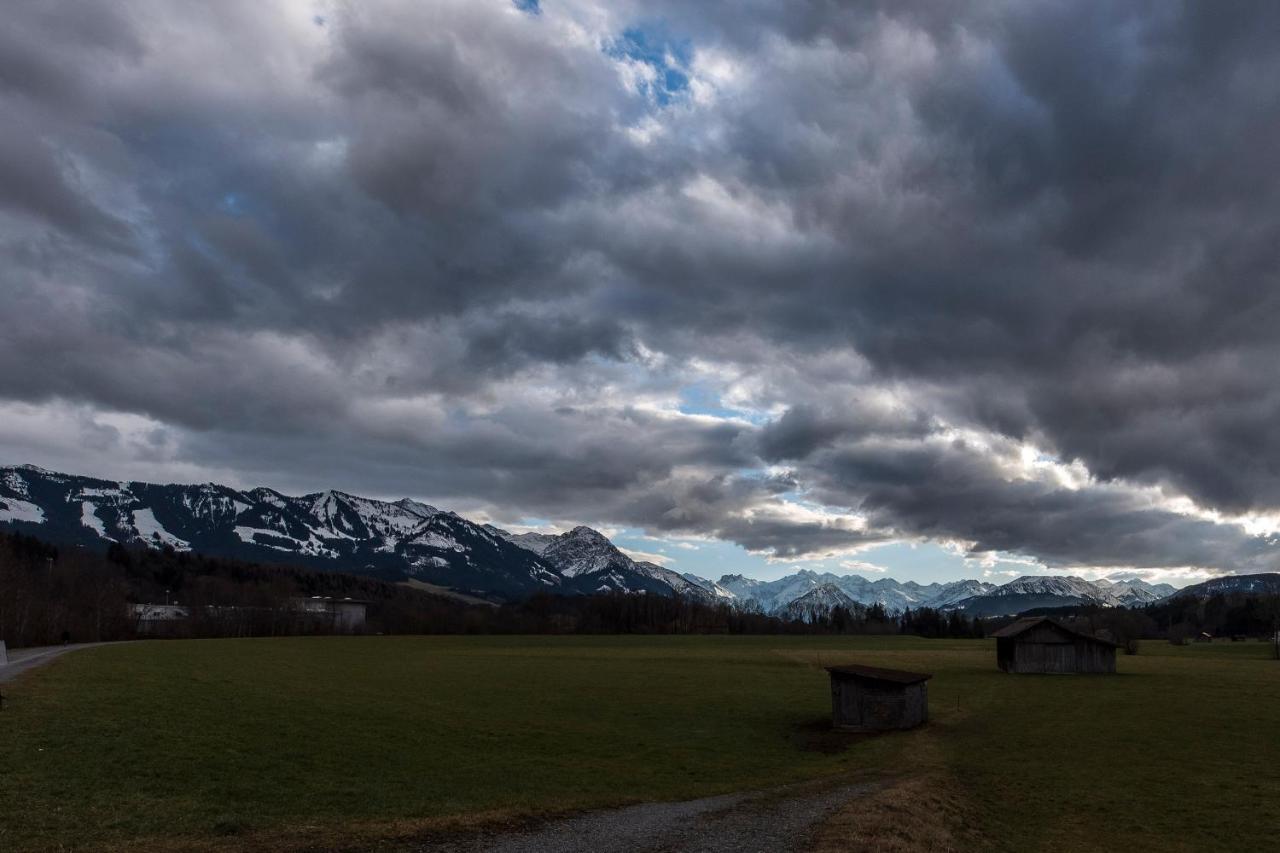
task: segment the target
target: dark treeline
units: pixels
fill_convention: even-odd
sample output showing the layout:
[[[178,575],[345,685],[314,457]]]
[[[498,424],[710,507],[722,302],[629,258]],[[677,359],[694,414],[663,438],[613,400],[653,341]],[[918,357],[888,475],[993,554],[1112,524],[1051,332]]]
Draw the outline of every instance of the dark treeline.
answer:
[[[31,536],[0,533],[0,638],[12,647],[132,638],[142,633],[133,604],[179,604],[188,616],[163,627],[165,637],[273,636],[334,632],[333,623],[300,613],[296,600],[314,595],[368,601],[367,620],[359,632],[396,634],[571,633],[879,634],[910,633],[928,637],[982,637],[981,621],[925,608],[894,616],[879,606],[834,609],[828,614],[808,614],[806,619],[786,619],[720,604],[653,595],[541,596],[502,606],[474,604],[367,577],[209,557],[172,550],[113,545],[104,553],[82,548],[57,548]]]
[[[1216,637],[1265,637],[1273,635],[1280,627],[1280,595],[1223,595],[1219,594],[1204,599],[1182,598],[1147,607],[1141,612],[1154,623],[1157,634],[1176,641],[1194,637],[1206,633]]]
[[[612,594],[608,595],[571,597],[539,595],[517,604],[503,606],[493,616],[493,628],[501,632],[534,633],[646,633],[807,634],[886,634],[911,633],[929,637],[980,637],[984,635],[981,621],[924,608],[898,616],[887,614],[882,606],[848,608],[835,607],[827,614],[806,614],[806,619],[786,619],[724,604],[707,604],[686,598],[645,595]]]
[[[0,533],[0,639],[12,647],[131,638],[139,634],[133,603],[177,603],[190,615],[165,633],[173,637],[268,636],[333,632],[334,625],[299,613],[296,600],[314,595],[368,601],[367,620],[360,632],[396,634],[562,633],[911,634],[932,638],[981,638],[1013,619],[971,619],[961,612],[921,608],[891,615],[881,605],[843,607],[790,619],[728,606],[654,595],[540,596],[503,606],[474,604],[369,577],[209,557],[171,550],[113,545],[104,553],[83,548],[57,548],[29,535]],[[1178,642],[1207,634],[1217,637],[1269,637],[1280,627],[1280,596],[1218,595],[1206,599],[1182,598],[1137,609],[1082,607],[1035,611],[1052,615],[1087,633],[1107,632],[1115,641],[1131,647],[1139,639],[1168,639]]]
[[[1117,642],[1130,647],[1139,639],[1167,639],[1173,642],[1183,642],[1202,636],[1264,639],[1272,637],[1280,627],[1280,596],[1272,595],[1219,594],[1207,598],[1185,597],[1132,609],[1100,607],[1096,606],[1046,609],[1030,611],[1033,615],[1050,615],[1089,633],[1106,632]],[[1009,620],[992,623],[992,628]]]
[[[79,547],[57,548],[31,536],[0,533],[0,639],[12,647],[133,638],[141,629],[131,605],[177,603],[191,615],[180,624],[166,627],[166,636],[204,637],[223,636],[269,636],[333,631],[331,623],[300,613],[294,603],[299,597],[326,596],[369,601],[367,631],[389,633],[459,633],[469,630],[473,609],[450,599],[366,577],[206,557],[171,549],[127,548],[114,543],[105,553]]]

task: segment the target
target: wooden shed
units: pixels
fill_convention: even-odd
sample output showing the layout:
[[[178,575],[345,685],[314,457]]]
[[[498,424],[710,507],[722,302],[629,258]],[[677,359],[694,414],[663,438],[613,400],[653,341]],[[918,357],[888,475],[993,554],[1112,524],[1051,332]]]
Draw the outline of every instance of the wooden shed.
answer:
[[[997,641],[997,664],[1002,671],[1013,673],[1116,673],[1116,644],[1106,639],[1080,632],[1047,617],[1032,617],[1019,620],[992,634]]]
[[[860,665],[826,667],[830,677],[834,728],[842,730],[863,732],[913,728],[928,720],[927,682],[932,675]]]

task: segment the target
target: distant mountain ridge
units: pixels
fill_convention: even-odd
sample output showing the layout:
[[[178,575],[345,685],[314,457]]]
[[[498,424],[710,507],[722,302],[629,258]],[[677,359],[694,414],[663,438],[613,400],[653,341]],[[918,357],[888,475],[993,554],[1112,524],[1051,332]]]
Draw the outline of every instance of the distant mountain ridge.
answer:
[[[596,587],[591,592],[655,592],[661,594],[677,594],[709,602],[721,599],[729,600],[732,596],[713,582],[690,575],[684,575],[650,562],[633,560],[614,545],[607,537],[590,527],[579,526],[561,535],[535,533],[514,534],[492,525],[484,525],[487,531],[535,554],[548,562],[567,578],[590,580]]]
[[[666,585],[665,571],[627,565],[575,566],[579,570],[567,575],[557,569],[559,554],[546,558],[454,513],[408,499],[391,502],[369,499],[334,490],[293,497],[265,488],[238,490],[214,484],[172,485],[109,481],[52,472],[30,466],[0,468],[0,526],[29,532],[63,544],[101,546],[111,541],[197,551],[204,554],[265,562],[288,562],[321,569],[340,569],[392,580],[414,579],[491,599],[518,599],[539,591],[573,594],[610,590],[672,594],[690,584],[678,574]]]
[[[887,610],[896,612],[923,607],[950,607],[963,600],[996,589],[996,585],[976,580],[967,580],[923,585],[912,581],[902,582],[887,578],[872,581],[858,575],[840,575],[802,570],[774,581],[762,581],[738,575],[725,575],[718,584],[733,593],[744,603],[768,613],[782,613],[789,603],[822,586],[831,586],[861,605],[879,604]]]
[[[788,618],[805,622],[815,622],[827,618],[834,609],[842,608],[851,614],[863,614],[867,607],[855,601],[836,585],[831,583],[823,583],[791,601],[785,607],[783,612]]]
[[[959,609],[973,616],[1013,615],[1032,608],[1092,604],[1110,607],[1137,606],[1203,588],[1269,589],[1269,575],[1223,577],[1179,591],[1167,584],[1150,584],[1135,578],[1089,581],[1076,577],[1028,575],[1001,585],[973,579],[927,584],[803,570],[770,582],[727,573],[717,582],[628,556],[597,530],[581,525],[561,534],[510,532],[494,526],[476,524],[453,513],[414,500],[380,501],[333,490],[293,497],[265,488],[238,490],[216,484],[172,485],[109,481],[53,472],[30,466],[0,467],[0,528],[22,530],[62,544],[101,546],[108,542],[139,543],[263,562],[290,562],[313,567],[363,573],[390,580],[413,579],[492,600],[513,600],[538,592],[577,594],[613,592],[686,596],[709,603],[723,602],[784,617],[813,619],[835,608],[882,606],[889,613],[918,608]]]
[[[1246,594],[1251,595],[1280,595],[1280,573],[1273,573],[1221,576],[1174,591],[1166,598],[1170,599],[1186,597],[1208,598],[1214,595]]]
[[[1036,608],[1094,605],[1109,607],[1133,607],[1158,602],[1177,591],[1169,584],[1151,584],[1135,578],[1119,581],[1107,580],[1089,581],[1073,576],[1022,576],[1001,586],[954,603],[955,607],[972,616],[999,616],[1012,615]]]

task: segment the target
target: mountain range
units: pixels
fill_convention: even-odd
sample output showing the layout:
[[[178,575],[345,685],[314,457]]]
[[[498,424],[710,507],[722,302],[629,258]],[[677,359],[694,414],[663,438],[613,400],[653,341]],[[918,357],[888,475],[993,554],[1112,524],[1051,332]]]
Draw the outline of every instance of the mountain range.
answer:
[[[582,526],[562,535],[529,540],[408,498],[388,503],[333,490],[293,497],[265,488],[238,490],[216,484],[172,485],[108,481],[20,466],[0,469],[0,526],[31,532],[57,543],[100,547],[115,542],[198,551],[202,554],[356,572],[391,580],[417,580],[460,593],[495,600],[518,599],[537,592],[576,594],[611,591],[693,595],[708,600],[717,597],[711,582],[696,583],[659,566],[630,560],[597,532]]]
[[[1134,606],[1162,600],[1179,592],[1168,584],[1150,584],[1136,578],[1090,581],[1075,577],[1025,575],[1002,585],[972,579],[926,584],[802,570],[771,582],[728,573],[717,582],[630,557],[598,531],[582,525],[559,535],[535,532],[515,533],[410,499],[384,502],[333,490],[292,497],[267,488],[240,490],[215,484],[171,485],[111,481],[53,472],[30,466],[0,467],[0,528],[21,530],[61,544],[104,547],[111,542],[198,551],[202,554],[364,573],[390,580],[415,581],[493,601],[514,600],[539,592],[568,595],[607,592],[679,595],[710,603],[723,602],[776,615],[810,619],[840,607],[881,605],[889,613],[918,608],[959,609],[973,616],[1011,615],[1033,608],[1077,605]],[[1217,591],[1280,588],[1280,574],[1220,578],[1197,586]]]
[[[1190,597],[1205,599],[1215,595],[1241,594],[1248,595],[1280,595],[1280,573],[1266,573],[1222,576],[1180,589],[1170,597],[1177,598]]]

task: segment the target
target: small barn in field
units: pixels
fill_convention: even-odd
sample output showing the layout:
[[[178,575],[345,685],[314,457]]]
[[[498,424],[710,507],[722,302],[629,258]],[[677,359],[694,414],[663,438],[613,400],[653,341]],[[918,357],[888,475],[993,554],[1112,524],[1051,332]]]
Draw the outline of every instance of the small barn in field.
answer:
[[[863,732],[913,728],[928,720],[927,682],[932,675],[860,665],[826,667],[830,677],[834,727],[841,730]]]
[[[1047,617],[1032,617],[1019,620],[993,633],[997,643],[997,664],[1002,671],[1013,673],[1116,673],[1116,643],[1075,630]]]

